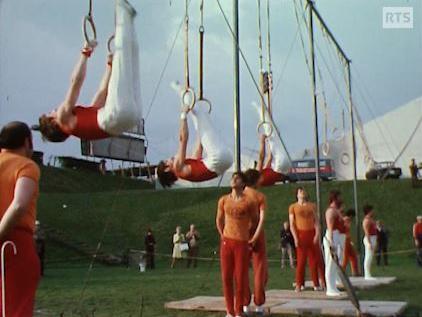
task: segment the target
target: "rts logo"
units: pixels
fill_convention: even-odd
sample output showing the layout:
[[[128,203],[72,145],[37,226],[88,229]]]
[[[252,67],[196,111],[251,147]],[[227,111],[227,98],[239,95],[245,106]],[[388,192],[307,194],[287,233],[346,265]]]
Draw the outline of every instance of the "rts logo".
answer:
[[[383,7],[383,28],[390,29],[413,29],[413,7]]]

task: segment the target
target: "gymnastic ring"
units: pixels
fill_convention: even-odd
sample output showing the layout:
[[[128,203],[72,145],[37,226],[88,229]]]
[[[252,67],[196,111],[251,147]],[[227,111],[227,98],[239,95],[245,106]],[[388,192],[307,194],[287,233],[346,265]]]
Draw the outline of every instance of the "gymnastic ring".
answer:
[[[113,42],[115,38],[115,34],[112,34],[109,38],[107,44],[107,46],[109,54],[113,54],[114,52],[114,50],[112,50],[112,42]]]
[[[93,17],[88,15],[84,17],[83,24],[83,34],[85,39],[87,43],[91,43],[92,41],[96,41],[97,37],[96,30],[94,22],[92,18]],[[89,24],[91,28],[93,35],[93,39],[89,39],[87,27],[87,24]]]
[[[181,102],[183,106],[188,107],[189,110],[192,110],[195,104],[196,100],[195,92],[194,92],[192,88],[188,87],[182,92],[181,97]],[[185,97],[188,95],[190,95],[190,100],[187,100],[190,102],[185,102]]]
[[[350,157],[348,153],[344,152],[341,157],[341,161],[343,165],[348,165],[350,161]]]
[[[328,155],[330,151],[330,144],[328,142],[324,142],[322,146],[322,152],[324,156],[328,156]]]
[[[261,136],[261,134],[266,136],[266,137],[270,137],[272,135],[273,131],[273,127],[270,123],[270,122],[263,121],[259,123],[257,127],[257,131]],[[267,136],[265,133],[261,133],[261,128],[263,128],[266,124],[269,125],[270,130],[268,131],[270,131]]]
[[[203,102],[207,104],[208,106],[208,113],[211,113],[212,109],[212,107],[211,102],[207,99],[204,98],[200,99],[196,100],[196,101],[192,108],[197,106],[198,103]]]

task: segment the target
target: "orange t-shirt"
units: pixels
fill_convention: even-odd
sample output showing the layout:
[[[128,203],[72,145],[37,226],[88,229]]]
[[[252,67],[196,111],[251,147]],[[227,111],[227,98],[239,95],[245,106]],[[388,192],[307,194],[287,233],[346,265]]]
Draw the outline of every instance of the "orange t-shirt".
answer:
[[[259,218],[261,210],[265,212],[266,206],[266,198],[264,194],[250,187],[246,187],[244,191],[245,194],[251,199],[254,204],[254,208],[255,212],[252,218],[250,229],[253,234],[257,227],[259,222]]]
[[[238,200],[233,199],[230,194],[220,197],[218,204],[218,210],[223,213],[224,217],[224,225],[223,236],[230,239],[241,241],[249,241],[249,229],[252,218],[256,212],[256,206],[250,198],[245,194]]]
[[[316,207],[314,203],[306,202],[303,206],[296,202],[296,203],[290,205],[289,210],[289,215],[294,215],[296,229],[301,230],[311,230],[315,228],[315,221]]]
[[[17,223],[16,227],[34,232],[35,228],[36,212],[36,205],[39,191],[38,186],[40,171],[35,162],[25,157],[15,154],[7,152],[0,153],[0,186],[1,190],[0,197],[0,217],[2,218],[13,200],[16,183],[19,178],[26,177],[35,181],[37,186],[29,205],[28,209]]]

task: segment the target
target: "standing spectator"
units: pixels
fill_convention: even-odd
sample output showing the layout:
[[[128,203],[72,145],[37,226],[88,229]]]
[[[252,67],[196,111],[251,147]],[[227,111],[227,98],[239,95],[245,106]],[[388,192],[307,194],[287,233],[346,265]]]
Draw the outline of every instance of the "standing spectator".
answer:
[[[144,241],[146,253],[146,268],[149,269],[155,269],[155,257],[154,252],[155,254],[155,246],[156,242],[151,228],[148,228]]]
[[[44,276],[44,267],[45,247],[45,235],[44,231],[41,226],[40,222],[37,219],[35,222],[35,228],[34,239],[38,256],[40,261],[40,272],[41,276]]]
[[[176,261],[182,259],[182,243],[184,243],[185,239],[184,235],[181,232],[181,227],[177,225],[175,234],[173,236],[173,250],[172,259],[171,268],[174,268],[175,266]]]
[[[375,250],[376,250],[377,238],[377,232],[376,223],[374,219],[374,210],[373,206],[369,205],[364,205],[363,210],[365,216],[363,221],[363,225],[364,237],[363,242],[365,247],[364,266],[364,276],[365,280],[374,280],[371,274],[371,266]]]
[[[412,158],[410,166],[409,166],[412,183],[412,186],[415,187],[417,186],[418,179],[419,173],[419,169],[414,158]]]
[[[381,263],[381,257],[383,254],[384,261],[384,265],[388,267],[388,252],[389,232],[385,227],[383,222],[382,221],[378,221],[376,222],[377,230],[377,250],[376,259],[377,265],[378,267]]]
[[[200,238],[200,234],[199,233],[196,229],[194,224],[192,224],[191,223],[189,232],[187,232],[185,237],[189,247],[188,253],[187,268],[188,266],[188,269],[193,261],[193,267],[196,268],[197,266],[197,258],[199,254],[199,246],[198,242]]]
[[[420,215],[416,217],[416,222],[413,226],[413,236],[415,244],[416,250],[417,259],[417,263],[421,268],[422,266],[422,215]]]
[[[0,246],[10,240],[16,247],[18,253],[14,254],[11,244],[4,249],[4,254],[7,264],[7,268],[5,272],[4,281],[0,277],[0,282],[5,282],[5,291],[6,295],[4,304],[7,308],[7,316],[32,317],[34,312],[34,300],[37,287],[40,277],[40,264],[35,247],[34,238],[36,214],[36,208],[39,190],[39,184],[40,170],[36,163],[30,159],[32,155],[32,135],[28,126],[22,122],[10,122],[3,127],[0,132],[0,186],[1,190],[0,201]]]
[[[284,269],[285,265],[286,258],[286,254],[287,254],[289,258],[290,268],[294,268],[293,254],[294,246],[294,241],[293,236],[290,230],[289,222],[285,221],[287,222],[284,222],[282,227],[280,231],[280,239],[281,259],[281,269]]]

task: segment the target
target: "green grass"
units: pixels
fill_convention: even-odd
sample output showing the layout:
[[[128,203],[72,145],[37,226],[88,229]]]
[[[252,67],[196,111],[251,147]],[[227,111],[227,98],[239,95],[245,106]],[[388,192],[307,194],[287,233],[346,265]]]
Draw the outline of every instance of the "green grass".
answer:
[[[140,190],[145,185],[134,181],[111,177],[102,177],[92,174],[50,169],[43,173],[39,206],[39,220],[50,227],[58,229],[74,240],[85,242],[94,248],[100,240],[107,223],[102,249],[118,255],[126,248],[142,249],[144,232],[151,225],[158,243],[157,252],[171,254],[171,239],[175,226],[180,225],[187,231],[189,223],[195,223],[201,234],[201,256],[210,256],[219,245],[214,223],[217,200],[227,189],[197,189],[166,191]],[[158,258],[158,270],[144,274],[122,268],[95,265],[83,297],[82,306],[78,304],[89,262],[55,245],[49,245],[47,275],[38,292],[37,307],[56,316],[64,310],[68,316],[71,311],[79,308],[86,313],[96,308],[95,316],[139,316],[141,295],[144,301],[143,316],[218,316],[222,314],[193,314],[164,311],[163,302],[187,298],[196,295],[218,295],[222,292],[217,260],[210,269],[205,262],[195,271],[182,268],[170,270],[168,258]],[[408,180],[378,182],[358,182],[360,205],[369,202],[376,207],[377,217],[383,220],[391,233],[390,250],[412,249],[411,227],[416,215],[420,214],[422,190],[412,189]],[[383,271],[376,270],[374,274],[399,276],[399,281],[391,286],[379,288],[374,291],[360,293],[360,297],[367,299],[406,300],[411,304],[406,316],[415,316],[415,312],[422,311],[422,296],[420,284],[422,277],[422,270],[416,268],[413,257],[400,255],[391,258],[391,266]],[[278,258],[278,233],[281,221],[287,219],[288,205],[292,202],[295,185],[286,185],[264,189],[269,204],[265,229],[267,237],[268,252],[269,258]],[[271,265],[269,288],[290,288],[294,277],[291,272],[280,273],[275,264]],[[322,192],[324,207],[328,191],[333,188],[339,188],[344,194],[344,200],[349,208],[352,204],[352,187],[350,182],[323,183]],[[313,197],[314,193],[312,184],[304,185]]]

